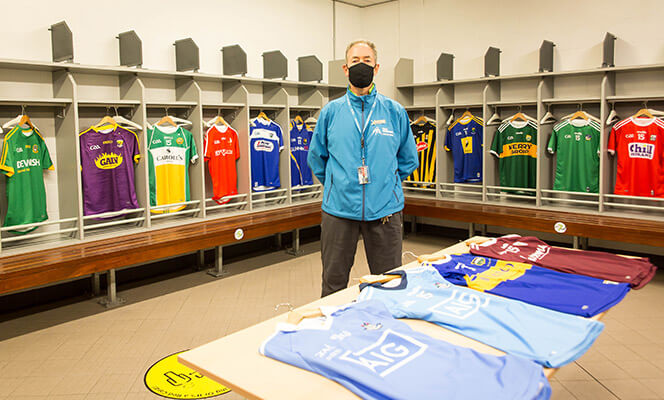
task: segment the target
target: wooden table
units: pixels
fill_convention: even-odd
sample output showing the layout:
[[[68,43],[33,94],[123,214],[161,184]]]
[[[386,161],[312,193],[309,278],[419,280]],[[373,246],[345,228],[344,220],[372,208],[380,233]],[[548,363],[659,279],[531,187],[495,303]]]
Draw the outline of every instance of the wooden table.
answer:
[[[207,376],[240,394],[251,399],[311,399],[316,398],[335,399],[358,399],[353,393],[335,382],[314,373],[260,355],[258,350],[263,341],[273,333],[278,322],[286,322],[286,313],[181,354],[178,358],[181,363]],[[439,339],[458,345],[468,347],[487,354],[502,355],[503,352],[434,324],[420,320],[403,319],[413,329]],[[360,286],[356,285],[298,308],[309,309],[324,305],[342,305],[357,299]],[[460,243],[440,251],[434,254],[447,254],[468,252],[466,243]],[[556,370],[544,368],[545,375],[550,378]],[[418,266],[414,261],[403,266],[404,269]]]

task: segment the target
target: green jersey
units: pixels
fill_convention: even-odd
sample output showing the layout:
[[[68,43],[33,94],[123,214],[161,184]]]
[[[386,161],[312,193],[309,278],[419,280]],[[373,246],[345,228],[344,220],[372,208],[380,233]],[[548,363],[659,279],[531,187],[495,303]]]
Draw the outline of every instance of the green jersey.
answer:
[[[47,214],[45,186],[43,180],[43,169],[53,169],[52,162],[44,140],[37,129],[26,129],[16,126],[9,132],[5,136],[0,159],[0,171],[7,176],[6,189],[8,204],[7,213],[4,222],[4,226],[11,226],[42,222],[48,218]],[[37,228],[35,227],[25,230],[11,232],[18,233],[27,233]]]
[[[506,187],[529,188],[536,188],[536,182],[537,134],[537,126],[535,122],[531,121],[512,121],[503,123],[496,132],[493,140],[490,152],[499,158],[499,168],[500,186]],[[526,192],[528,195],[533,193]]]
[[[148,147],[150,198],[151,207],[189,201],[189,181],[188,166],[189,162],[195,163],[198,157],[196,148],[192,133],[181,127],[174,129],[155,126],[148,131]],[[184,209],[185,205],[152,210],[153,213],[169,213]]]
[[[557,152],[554,190],[596,193],[599,191],[599,158],[600,136],[600,123],[589,120],[566,120],[554,126],[553,132],[548,144],[548,151],[552,154]]]

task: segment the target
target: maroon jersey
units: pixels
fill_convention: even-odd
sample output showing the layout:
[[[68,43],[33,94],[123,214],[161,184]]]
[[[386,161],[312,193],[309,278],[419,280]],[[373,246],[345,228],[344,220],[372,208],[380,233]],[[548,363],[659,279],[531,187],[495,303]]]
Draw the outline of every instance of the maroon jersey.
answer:
[[[516,235],[508,235],[492,239],[479,245],[471,243],[470,252],[476,255],[508,261],[530,263],[558,271],[583,275],[619,282],[629,283],[632,288],[639,289],[649,282],[655,274],[657,268],[646,258],[629,258],[604,252],[592,251],[584,251],[553,247],[533,236],[523,237]]]

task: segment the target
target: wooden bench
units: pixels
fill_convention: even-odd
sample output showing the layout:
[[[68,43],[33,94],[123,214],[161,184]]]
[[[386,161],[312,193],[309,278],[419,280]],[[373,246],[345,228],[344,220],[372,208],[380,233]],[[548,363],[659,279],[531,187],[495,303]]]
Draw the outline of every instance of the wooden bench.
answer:
[[[258,238],[320,224],[321,217],[320,202],[257,212],[226,218],[184,224],[179,226],[160,229],[107,239],[92,241],[51,249],[31,252],[0,258],[0,295],[21,290],[103,272],[109,272],[109,302],[113,304],[117,300],[115,296],[115,269],[194,252],[214,247],[220,250],[220,246]],[[238,228],[243,230],[242,240],[235,239],[235,233]]]
[[[653,246],[664,246],[664,222],[652,220],[581,213],[545,210],[510,206],[494,205],[407,197],[405,203],[404,214],[420,217],[426,217],[464,222],[472,224],[481,224],[498,226],[517,229],[527,229],[542,232],[557,233],[554,228],[555,223],[561,222],[565,224],[565,235],[575,236],[575,244],[579,238],[591,238],[622,242],[634,243]]]

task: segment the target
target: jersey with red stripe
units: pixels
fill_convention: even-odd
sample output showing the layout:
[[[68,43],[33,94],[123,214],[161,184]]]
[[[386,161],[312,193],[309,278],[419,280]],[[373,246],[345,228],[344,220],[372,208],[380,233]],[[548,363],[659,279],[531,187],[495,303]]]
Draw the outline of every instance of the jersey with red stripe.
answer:
[[[217,203],[222,204],[228,201],[221,200],[223,197],[237,194],[237,182],[236,161],[239,157],[239,144],[237,132],[230,127],[212,125],[205,134],[205,159],[208,163],[209,172],[213,183],[213,198]]]
[[[608,151],[612,154],[616,154],[617,162],[616,182],[614,194],[653,197],[664,197],[664,122],[656,118],[635,118],[631,117],[615,124],[610,134],[608,144]]]

